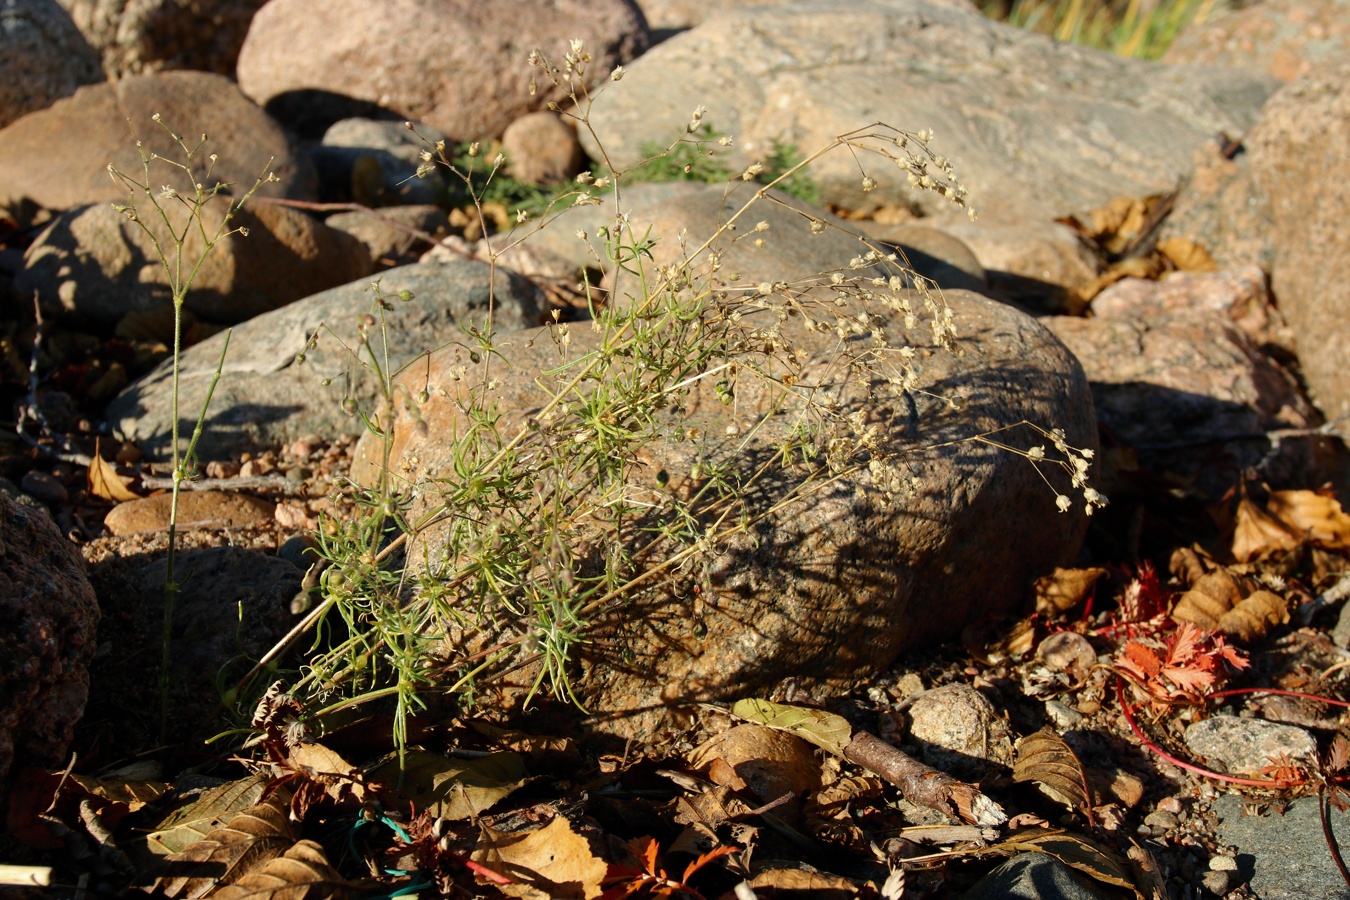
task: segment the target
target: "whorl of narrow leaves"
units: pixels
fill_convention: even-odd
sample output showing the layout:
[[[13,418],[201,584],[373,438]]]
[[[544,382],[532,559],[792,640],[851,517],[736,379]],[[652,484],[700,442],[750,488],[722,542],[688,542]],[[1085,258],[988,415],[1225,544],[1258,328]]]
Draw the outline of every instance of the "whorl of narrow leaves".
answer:
[[[1083,813],[1090,823],[1092,819],[1092,799],[1082,764],[1064,739],[1050,728],[1046,727],[1021,739],[1017,745],[1012,779],[1017,782],[1035,782],[1050,796]]]

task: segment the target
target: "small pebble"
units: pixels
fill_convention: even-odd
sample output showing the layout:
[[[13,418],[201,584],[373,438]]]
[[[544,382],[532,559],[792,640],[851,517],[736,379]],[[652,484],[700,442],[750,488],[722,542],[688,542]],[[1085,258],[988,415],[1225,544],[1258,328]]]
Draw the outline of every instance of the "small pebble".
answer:
[[[45,472],[35,471],[30,471],[22,477],[19,487],[30,496],[44,503],[51,504],[59,504],[68,501],[68,493],[64,485],[52,475]]]
[[[1096,653],[1087,639],[1079,634],[1067,631],[1051,635],[1041,642],[1036,651],[1038,657],[1052,670],[1065,672],[1074,671],[1080,674],[1086,674],[1096,661]]]
[[[1083,724],[1084,718],[1082,714],[1063,703],[1056,700],[1046,700],[1045,705],[1046,714],[1058,730],[1065,731],[1077,729]]]
[[[1179,817],[1184,811],[1184,805],[1179,797],[1172,796],[1161,799],[1156,805],[1156,808],[1161,811],[1165,811],[1173,814]]]
[[[1201,882],[1204,889],[1215,895],[1222,897],[1232,889],[1233,873],[1225,871],[1216,871],[1210,870],[1203,875]]]
[[[1161,809],[1157,809],[1145,817],[1144,823],[1157,833],[1170,831],[1178,827],[1180,822],[1175,814]]]
[[[1223,855],[1217,855],[1210,858],[1208,865],[1209,871],[1224,872],[1234,872],[1238,871],[1238,864],[1236,859],[1232,857]]]

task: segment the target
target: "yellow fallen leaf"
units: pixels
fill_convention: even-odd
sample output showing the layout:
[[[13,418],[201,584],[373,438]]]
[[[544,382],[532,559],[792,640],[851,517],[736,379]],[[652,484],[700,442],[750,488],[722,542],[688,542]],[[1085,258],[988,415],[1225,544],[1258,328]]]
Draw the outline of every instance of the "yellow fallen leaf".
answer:
[[[1108,573],[1104,568],[1069,569],[1056,567],[1050,574],[1037,579],[1033,586],[1036,613],[1051,617],[1068,610],[1083,602],[1092,592],[1098,580]]]
[[[540,829],[518,833],[503,833],[485,827],[483,841],[472,854],[473,860],[509,878],[512,884],[496,884],[496,889],[509,896],[537,900],[560,898],[567,900],[589,900],[600,896],[602,883],[608,868],[607,863],[595,855],[586,839],[576,833],[568,819],[559,816]],[[478,883],[487,883],[480,874]]]
[[[1274,551],[1291,550],[1300,545],[1300,539],[1281,521],[1258,507],[1244,496],[1239,503],[1236,515],[1236,524],[1232,547],[1233,557],[1242,563]]]
[[[1199,273],[1213,272],[1218,270],[1218,265],[1211,255],[1201,246],[1188,238],[1173,236],[1158,243],[1156,249],[1181,271]]]
[[[111,464],[101,458],[99,441],[96,437],[95,451],[88,467],[86,488],[89,494],[104,499],[120,502],[139,499],[139,495],[130,490]]]
[[[1268,512],[1292,532],[1319,546],[1336,551],[1350,551],[1350,518],[1335,498],[1307,490],[1292,490],[1273,492],[1266,503]]]

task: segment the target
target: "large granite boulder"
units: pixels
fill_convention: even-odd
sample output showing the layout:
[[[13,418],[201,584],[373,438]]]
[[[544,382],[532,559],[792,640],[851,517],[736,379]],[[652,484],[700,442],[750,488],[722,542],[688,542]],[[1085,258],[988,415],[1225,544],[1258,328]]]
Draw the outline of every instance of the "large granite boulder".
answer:
[[[1344,376],[1350,365],[1350,255],[1347,251],[1345,223],[1350,220],[1350,181],[1341,175],[1345,167],[1344,148],[1350,140],[1350,62],[1319,66],[1273,95],[1244,141],[1245,152],[1232,159],[1211,157],[1203,161],[1180,198],[1163,234],[1190,237],[1203,245],[1226,268],[1254,262],[1269,271],[1274,298],[1292,329],[1303,377],[1313,400],[1329,420],[1350,414],[1350,380]]]
[[[44,109],[58,99],[68,96],[81,86],[102,81],[97,55],[55,0],[7,0],[0,9],[0,56],[5,62],[4,78],[0,80],[0,129],[30,112]]]
[[[187,69],[233,76],[239,51],[253,16],[266,0],[58,0],[94,48],[101,54],[103,71],[111,78],[171,69]]]
[[[202,321],[231,325],[327,289],[363,278],[373,270],[370,253],[359,240],[300,211],[256,198],[231,221],[232,232],[218,241],[197,271],[184,308]],[[62,214],[25,253],[25,267],[15,278],[16,289],[89,324],[110,328],[130,313],[143,313],[171,303],[172,291],[154,243],[172,253],[172,241],[146,197],[137,198],[140,218],[156,231],[156,239],[106,202]],[[206,249],[199,230],[189,227],[186,206],[160,200],[176,232],[186,232],[184,262],[192,266]],[[202,219],[209,233],[216,233],[227,203],[219,199],[207,206]]]
[[[672,408],[658,415],[653,438],[631,457],[624,495],[654,519],[636,513],[620,535],[594,522],[611,507],[595,508],[571,525],[588,535],[575,562],[582,574],[621,540],[654,570],[643,586],[583,615],[592,622],[568,669],[577,698],[591,714],[590,727],[603,734],[649,739],[699,701],[746,696],[790,675],[824,690],[838,690],[890,664],[901,653],[953,635],[979,616],[1016,609],[1035,575],[1074,558],[1086,530],[1082,493],[1071,489],[1065,471],[977,440],[982,434],[1023,450],[1053,442],[1024,423],[1063,429],[1069,444],[1091,450],[1097,441],[1090,393],[1077,361],[1046,329],[1012,308],[962,290],[948,292],[959,355],[939,346],[921,300],[882,283],[868,302],[822,296],[831,311],[809,305],[798,315],[776,316],[777,303],[802,302],[801,284],[767,301],[765,311],[743,306],[749,344],[731,396],[717,378],[693,378]],[[440,505],[475,455],[455,441],[477,422],[462,411],[471,391],[483,391],[486,357],[476,362],[461,348],[445,348],[401,378],[414,401],[400,404],[390,468],[410,497],[409,522]],[[491,397],[502,416],[491,427],[505,441],[527,426],[525,441],[512,454],[540,472],[531,489],[552,497],[549,444],[597,440],[585,418],[540,415],[546,401],[579,373],[581,359],[599,343],[597,332],[582,321],[562,331],[505,335],[491,362]],[[741,478],[743,507],[718,503],[702,510],[698,528],[727,529],[726,539],[663,570],[661,563],[684,546],[659,540],[664,496],[697,497],[714,470],[729,484]],[[408,550],[408,566],[444,608],[454,605],[456,582],[441,572],[447,536],[467,511],[455,504],[440,524],[418,534]],[[427,633],[446,633],[446,665],[503,640],[545,641],[548,635],[503,612],[469,640],[452,620],[430,622]],[[527,652],[514,672],[476,687],[489,709],[515,709],[544,670]],[[553,570],[561,556],[513,538],[503,549],[524,567],[506,582],[566,584],[570,573]],[[812,464],[780,449],[814,413],[840,426]],[[371,485],[379,478],[382,444],[363,437],[353,473]],[[896,353],[907,344],[914,352],[911,383],[878,340],[883,332]],[[565,395],[575,412],[586,411],[596,383],[585,381]],[[682,327],[672,322],[652,329],[652,340],[678,340]],[[815,468],[831,454],[843,462],[834,477]],[[585,498],[589,468],[567,477]],[[610,372],[598,381],[626,383],[628,376]],[[919,313],[905,326],[902,301]]]
[[[374,310],[374,296],[365,282],[340,286],[255,318],[233,329],[222,377],[213,394],[198,452],[201,459],[220,459],[287,442],[312,433],[331,436],[362,431],[361,419],[342,408],[347,397],[362,411],[373,411],[378,397],[376,380],[346,348],[359,349],[362,318]],[[396,372],[429,350],[465,339],[464,328],[484,326],[490,302],[498,327],[518,328],[539,323],[537,289],[523,281],[478,262],[455,258],[442,263],[426,263],[390,269],[378,277],[382,291],[392,296],[407,290],[414,296],[410,301],[393,300],[383,317],[387,326],[389,362]],[[166,363],[126,388],[109,406],[105,416],[121,436],[135,441],[150,458],[168,458],[172,400],[170,369]],[[180,380],[180,416],[184,435],[189,434],[220,360],[224,337],[223,333],[188,349],[183,353]],[[365,330],[383,365],[384,335],[376,325]],[[317,334],[319,344],[306,350],[308,341]]]
[[[83,713],[89,687],[88,666],[93,657],[100,612],[80,555],[43,510],[19,504],[0,491],[0,808],[8,787],[12,767],[27,765],[59,767],[67,762],[66,753],[76,723]]]
[[[108,175],[109,164],[126,173],[143,177],[142,161],[135,142],[140,139],[146,151],[180,162],[184,155],[165,128],[151,120],[155,114],[185,137],[191,148],[203,133],[210,139],[193,172],[203,178],[212,152],[218,157],[211,169],[212,180],[250,187],[269,165],[279,181],[262,186],[261,195],[308,199],[314,195],[316,181],[311,163],[295,153],[284,130],[243,95],[230,79],[209,73],[180,71],[124,78],[115,82],[88,86],[40,111],[29,114],[0,131],[0,207],[14,208],[23,198],[49,209],[67,209],[91,203],[122,201],[126,190]]]
[[[1291,81],[1307,73],[1312,67],[1350,57],[1350,3],[1345,0],[1262,0],[1257,3],[1218,7],[1213,15],[1184,29],[1163,57],[1166,62],[1227,66],[1246,71],[1260,71],[1285,81]]]
[[[684,132],[696,107],[707,107],[703,122],[736,138],[725,157],[733,168],[766,156],[775,137],[811,153],[835,138],[880,121],[899,129],[935,131],[934,152],[950,159],[976,207],[987,215],[1006,210],[1044,219],[1098,206],[1120,194],[1139,196],[1169,191],[1189,168],[1194,149],[1220,132],[1245,131],[1278,82],[1270,77],[1195,66],[1160,66],[1065,43],[985,19],[970,7],[913,0],[808,0],[764,13],[754,9],[724,11],[657,46],[629,66],[624,80],[596,98],[590,116],[598,141],[581,131],[590,157],[600,158],[598,145],[622,168],[640,161],[648,144],[664,146]],[[826,201],[855,210],[900,202],[928,213],[945,207],[936,194],[912,192],[907,171],[885,160],[862,154],[863,165],[878,187],[866,194],[854,155],[839,150],[813,169]]]
[[[538,48],[561,65],[571,39],[582,39],[593,58],[587,69],[587,81],[594,84],[606,79],[615,66],[627,62],[646,49],[648,37],[643,16],[630,0],[555,0],[544,5],[533,0],[394,0],[376,5],[354,0],[271,0],[255,17],[239,57],[238,80],[245,93],[283,119],[308,130],[379,108],[435,127],[461,141],[495,138],[517,117],[562,97],[542,75],[526,66],[529,53]],[[530,92],[531,75],[541,83],[538,93]]]

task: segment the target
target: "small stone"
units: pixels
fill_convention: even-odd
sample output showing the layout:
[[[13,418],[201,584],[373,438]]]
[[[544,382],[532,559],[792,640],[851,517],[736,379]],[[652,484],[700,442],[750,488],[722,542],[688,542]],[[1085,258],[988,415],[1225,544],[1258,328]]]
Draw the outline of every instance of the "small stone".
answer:
[[[277,556],[290,562],[301,570],[307,570],[309,566],[319,560],[317,540],[308,535],[297,534],[286,539],[277,552]]]
[[[63,484],[51,474],[38,471],[30,471],[23,476],[20,482],[20,488],[30,496],[44,503],[51,505],[65,503],[68,499],[68,492]]]
[[[1201,880],[1203,887],[1209,892],[1218,896],[1222,896],[1228,893],[1232,886],[1232,873],[1225,871],[1209,871],[1204,874]]]
[[[1223,872],[1234,872],[1238,871],[1238,863],[1236,859],[1230,856],[1220,855],[1216,855],[1209,860],[1208,866],[1210,871]]]
[[[938,769],[959,778],[977,778],[986,775],[991,765],[1010,766],[1014,757],[1008,726],[984,695],[970,685],[954,684],[930,691],[917,700],[910,709],[909,739],[919,746],[923,760]]]
[[[1184,805],[1179,797],[1171,796],[1162,799],[1156,804],[1156,808],[1173,814],[1179,816],[1184,812]]]
[[[1283,755],[1291,761],[1313,767],[1317,764],[1316,744],[1309,733],[1294,726],[1232,716],[1213,716],[1186,728],[1184,741],[1192,753],[1229,774],[1260,777],[1261,771]]]
[[[1096,662],[1096,652],[1084,636],[1075,632],[1064,631],[1051,635],[1041,642],[1037,649],[1037,655],[1051,670],[1063,672],[1073,670],[1086,674]]]
[[[1063,703],[1056,700],[1046,700],[1045,705],[1046,713],[1058,731],[1066,731],[1076,729],[1082,726],[1084,719],[1082,714]]]
[[[1178,827],[1180,822],[1176,814],[1160,809],[1156,809],[1144,819],[1145,824],[1157,832],[1165,833]]]
[[[207,528],[240,527],[270,520],[274,517],[274,505],[263,499],[245,495],[214,491],[185,491],[180,494],[177,520],[178,528],[202,527]],[[104,527],[113,535],[120,536],[137,532],[159,530],[167,527],[172,497],[168,492],[119,504],[108,513],[104,520]]]

